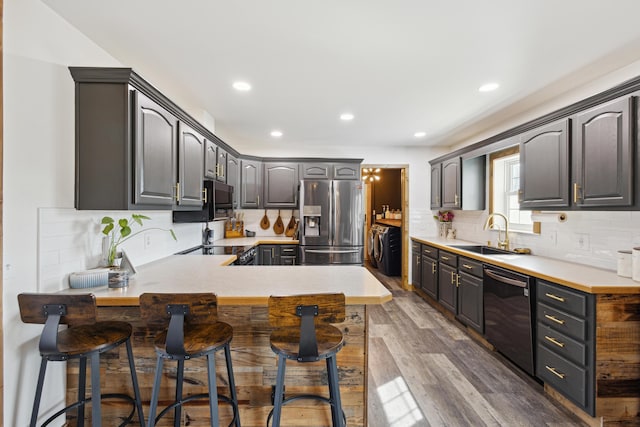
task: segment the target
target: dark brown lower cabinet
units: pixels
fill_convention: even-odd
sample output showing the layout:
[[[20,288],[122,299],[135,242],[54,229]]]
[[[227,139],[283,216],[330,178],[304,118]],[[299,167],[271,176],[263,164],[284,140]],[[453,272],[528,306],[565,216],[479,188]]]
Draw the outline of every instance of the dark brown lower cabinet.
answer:
[[[456,285],[457,275],[457,268],[444,264],[440,261],[438,279],[438,302],[444,307],[455,314],[457,309],[457,289]]]

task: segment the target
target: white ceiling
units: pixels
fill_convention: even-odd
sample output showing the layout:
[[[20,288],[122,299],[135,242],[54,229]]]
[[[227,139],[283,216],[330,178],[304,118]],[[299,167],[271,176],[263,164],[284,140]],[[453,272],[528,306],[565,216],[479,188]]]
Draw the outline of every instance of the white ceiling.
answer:
[[[286,147],[355,145],[364,146],[450,145],[486,127],[497,118],[515,114],[530,107],[532,96],[537,102],[554,95],[548,87],[563,81],[563,90],[640,59],[640,0],[456,0],[321,0],[42,0],[126,66],[130,66],[161,90],[166,87],[178,88],[183,98],[216,118],[216,133],[232,146],[243,145]],[[248,93],[237,93],[230,85],[238,79],[250,82],[254,88]],[[477,92],[480,85],[492,81],[500,83],[499,90],[488,93]],[[352,122],[341,122],[338,117],[347,110],[356,116]],[[273,128],[285,133],[277,141],[268,135]],[[418,139],[413,136],[416,131],[426,131],[426,138]]]

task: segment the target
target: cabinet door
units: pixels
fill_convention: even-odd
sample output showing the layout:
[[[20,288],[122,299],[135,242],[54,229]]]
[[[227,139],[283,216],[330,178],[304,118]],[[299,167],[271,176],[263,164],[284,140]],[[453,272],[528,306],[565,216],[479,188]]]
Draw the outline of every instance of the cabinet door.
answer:
[[[574,202],[578,206],[592,207],[597,206],[630,206],[633,202],[633,164],[634,152],[632,143],[633,122],[630,118],[633,97],[625,97],[597,107],[577,115],[576,124],[576,136],[573,157],[574,174],[573,189]]]
[[[240,191],[239,183],[240,181],[240,161],[235,157],[229,154],[227,156],[227,184],[234,188],[233,197],[233,207],[234,209],[238,208],[238,199]]]
[[[453,159],[447,160],[442,163],[442,208],[461,208],[461,160],[459,157]]]
[[[259,265],[278,265],[278,246],[274,245],[259,245],[258,250]]]
[[[177,158],[177,147],[176,143],[178,120],[166,110],[147,97],[136,91],[135,96],[135,106],[136,114],[135,133],[136,137],[134,143],[135,161],[134,176],[135,186],[134,203],[141,205],[155,205],[170,206],[174,205]]]
[[[465,324],[471,327],[477,331],[483,334],[483,279],[460,271],[459,276],[459,285],[457,291],[457,317]]]
[[[297,206],[298,184],[298,163],[264,163],[264,207],[289,208],[294,208]]]
[[[569,188],[570,171],[569,164],[569,130],[570,122],[567,118],[547,125],[521,135],[519,147],[520,155],[520,209],[532,209],[548,207],[570,207]]]
[[[330,179],[332,175],[333,170],[333,166],[329,163],[303,163],[301,166],[301,179]]]
[[[297,245],[280,245],[278,249],[279,257],[279,265],[296,265],[297,261],[298,247]]]
[[[441,206],[441,178],[442,164],[431,165],[431,182],[430,209],[439,209]]]
[[[411,281],[413,286],[417,288],[422,288],[421,277],[421,244],[416,242],[412,242],[412,274]]]
[[[457,297],[456,289],[457,290],[456,284],[458,278],[457,273],[457,268],[441,263],[439,263],[438,286],[438,300],[445,308],[454,313],[456,313]]]
[[[217,147],[212,141],[206,140],[205,145],[205,157],[204,174],[205,178],[212,179],[216,179],[217,155]]]
[[[422,288],[424,292],[436,300],[438,297],[438,262],[434,259],[428,257],[422,254],[421,265],[421,278]]]
[[[242,159],[241,162],[241,181],[240,185],[241,189],[240,194],[240,202],[241,208],[260,208],[261,206],[260,202],[261,186],[261,164],[259,161],[247,160]]]
[[[351,164],[335,163],[333,166],[333,179],[340,180],[360,180],[360,164]]]
[[[217,173],[216,180],[227,183],[227,152],[218,147],[217,152],[217,164],[216,162]]]
[[[180,122],[179,129],[178,170],[179,177],[178,182],[179,193],[177,202],[179,206],[201,207],[203,196],[203,173],[205,141],[203,136],[184,123]]]

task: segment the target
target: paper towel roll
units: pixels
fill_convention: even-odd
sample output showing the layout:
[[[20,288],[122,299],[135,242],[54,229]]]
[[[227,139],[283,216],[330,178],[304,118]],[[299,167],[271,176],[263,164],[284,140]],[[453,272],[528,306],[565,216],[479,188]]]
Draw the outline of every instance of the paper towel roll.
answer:
[[[539,212],[537,213],[532,213],[531,217],[532,221],[536,222],[545,223],[557,223],[566,222],[568,216],[564,213],[543,213]]]

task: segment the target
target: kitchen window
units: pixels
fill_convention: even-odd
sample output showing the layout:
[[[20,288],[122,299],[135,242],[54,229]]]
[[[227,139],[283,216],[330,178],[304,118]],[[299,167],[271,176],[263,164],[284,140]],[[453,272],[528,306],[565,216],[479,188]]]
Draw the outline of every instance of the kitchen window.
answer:
[[[510,231],[530,232],[534,232],[530,211],[520,210],[519,198],[520,180],[520,172],[519,151],[518,147],[513,147],[490,155],[491,192],[490,193],[490,213],[495,212],[502,213],[508,217],[509,221]],[[501,222],[497,223],[502,226]]]

